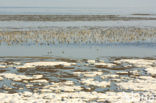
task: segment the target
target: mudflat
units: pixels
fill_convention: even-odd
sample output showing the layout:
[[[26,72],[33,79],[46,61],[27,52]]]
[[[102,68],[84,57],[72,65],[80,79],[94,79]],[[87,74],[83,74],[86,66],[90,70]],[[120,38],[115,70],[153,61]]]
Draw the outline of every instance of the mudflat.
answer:
[[[156,17],[131,17],[116,15],[0,15],[0,21],[9,21],[13,20],[22,21],[101,21],[116,20],[156,20]],[[136,15],[140,15],[138,14],[133,14]]]
[[[108,15],[0,15],[0,99],[2,103],[10,102],[11,103],[23,102],[34,103],[51,103],[56,102],[63,103],[61,102],[76,103],[116,103],[120,102],[122,103],[155,102],[156,100],[156,70],[156,34],[155,17],[148,14],[134,14],[130,16]]]

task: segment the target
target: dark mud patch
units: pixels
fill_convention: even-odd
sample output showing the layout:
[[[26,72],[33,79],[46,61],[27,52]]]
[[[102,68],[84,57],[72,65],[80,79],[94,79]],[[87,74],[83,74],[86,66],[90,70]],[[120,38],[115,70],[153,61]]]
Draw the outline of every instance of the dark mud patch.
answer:
[[[56,58],[56,60],[67,62],[72,63],[77,63],[78,61],[73,59],[63,58]]]
[[[0,73],[6,72],[8,70],[2,69],[0,69]]]
[[[94,67],[98,68],[102,68],[112,70],[124,70],[133,68],[135,67],[126,67],[118,66],[110,67],[102,65],[97,65]]]
[[[135,13],[137,14],[131,14],[134,15],[146,16],[153,15],[151,14],[143,14]]]

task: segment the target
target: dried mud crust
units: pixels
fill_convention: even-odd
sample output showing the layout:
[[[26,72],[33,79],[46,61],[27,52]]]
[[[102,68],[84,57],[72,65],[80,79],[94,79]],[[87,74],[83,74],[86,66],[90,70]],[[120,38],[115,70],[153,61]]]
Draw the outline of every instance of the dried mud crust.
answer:
[[[56,102],[107,102],[113,102],[111,103],[123,102],[127,103],[132,102],[136,103],[141,102],[145,103],[149,101],[149,99],[140,99],[142,95],[146,98],[151,97],[150,101],[155,102],[156,100],[156,87],[155,89],[156,81],[156,77],[155,79],[156,73],[156,58],[128,58],[124,57],[118,58],[114,57],[98,59],[99,60],[87,60],[89,59],[76,60],[64,58],[55,58],[37,57],[33,58],[27,57],[16,57],[8,58],[10,57],[5,57],[0,59],[0,64],[3,68],[0,67],[1,72],[0,73],[0,95],[1,95],[0,99],[2,103],[9,102],[17,103],[17,101],[21,103],[22,102],[27,102],[31,103],[36,102],[44,102],[42,103],[49,102],[47,103]],[[125,99],[127,98],[134,98],[132,99]]]

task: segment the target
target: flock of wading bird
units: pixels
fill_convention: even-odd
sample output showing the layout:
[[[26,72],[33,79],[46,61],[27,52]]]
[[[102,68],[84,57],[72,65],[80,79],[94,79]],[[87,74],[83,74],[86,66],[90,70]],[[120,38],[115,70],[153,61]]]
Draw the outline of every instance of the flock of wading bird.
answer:
[[[155,39],[156,37],[156,28],[152,27],[148,28],[148,27],[141,28],[137,27],[53,27],[49,29],[45,29],[33,30],[34,29],[26,30],[17,30],[12,31],[6,30],[8,31],[1,30],[0,33],[0,44],[13,45],[23,45],[27,44],[34,45],[46,45],[65,44],[92,44],[115,43],[125,43],[141,41],[148,41],[148,40],[152,41],[156,41]]]

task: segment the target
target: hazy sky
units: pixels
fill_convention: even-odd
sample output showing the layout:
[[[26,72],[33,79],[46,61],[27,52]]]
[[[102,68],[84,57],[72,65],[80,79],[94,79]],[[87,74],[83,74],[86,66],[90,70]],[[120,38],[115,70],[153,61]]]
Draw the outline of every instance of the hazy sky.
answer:
[[[16,6],[21,7],[145,7],[149,8],[156,7],[156,0],[0,0],[0,7],[11,7],[9,6],[14,7]]]

